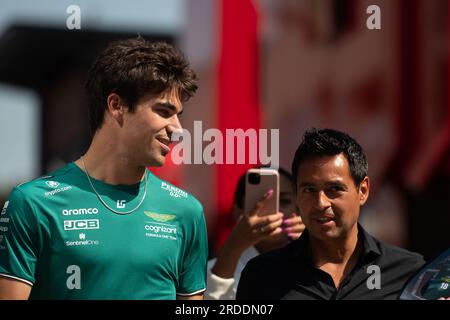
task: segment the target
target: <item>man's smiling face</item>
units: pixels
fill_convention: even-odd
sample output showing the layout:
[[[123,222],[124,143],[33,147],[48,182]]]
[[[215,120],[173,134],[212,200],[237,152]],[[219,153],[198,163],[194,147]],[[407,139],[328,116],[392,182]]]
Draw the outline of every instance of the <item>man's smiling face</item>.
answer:
[[[164,92],[157,96],[148,94],[142,97],[138,102],[133,112],[125,112],[123,128],[125,130],[122,135],[129,145],[130,153],[140,165],[147,166],[160,166],[164,164],[166,155],[170,152],[169,144],[173,132],[182,128],[179,120],[179,116],[182,112],[182,105],[177,89],[172,89]]]
[[[297,184],[297,194],[296,198],[300,213],[304,223],[312,236],[323,241],[346,237],[350,232],[356,228],[360,210],[360,206],[366,202],[369,192],[369,180],[366,176],[358,187],[350,173],[348,160],[342,153],[337,155],[332,156],[310,157],[303,160],[298,169]]]

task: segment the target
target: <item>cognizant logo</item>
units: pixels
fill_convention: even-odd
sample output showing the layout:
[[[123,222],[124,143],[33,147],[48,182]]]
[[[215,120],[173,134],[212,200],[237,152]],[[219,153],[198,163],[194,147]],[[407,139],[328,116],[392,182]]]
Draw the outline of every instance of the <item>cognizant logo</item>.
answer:
[[[62,214],[65,216],[76,215],[93,215],[98,214],[98,209],[96,208],[82,208],[78,209],[66,209],[62,210]]]
[[[150,225],[145,225],[145,229],[148,231],[151,231],[155,233],[159,233],[161,232],[171,234],[176,234],[177,231],[175,227],[169,227]]]

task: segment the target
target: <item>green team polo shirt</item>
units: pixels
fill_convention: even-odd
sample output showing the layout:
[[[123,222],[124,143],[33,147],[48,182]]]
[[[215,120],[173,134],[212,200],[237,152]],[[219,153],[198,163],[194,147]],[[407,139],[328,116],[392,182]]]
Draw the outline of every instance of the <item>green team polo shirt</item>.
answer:
[[[94,192],[84,172],[73,162],[51,174],[15,187],[0,214],[0,275],[20,280],[33,286],[30,298],[41,299],[175,299],[177,295],[190,295],[203,292],[206,286],[207,241],[206,226],[202,206],[192,195],[158,178],[147,170],[147,194],[140,208],[128,214],[117,214],[105,207]],[[113,185],[91,178],[95,188],[105,202],[114,210],[125,212],[136,207],[144,195],[145,180],[133,186]]]

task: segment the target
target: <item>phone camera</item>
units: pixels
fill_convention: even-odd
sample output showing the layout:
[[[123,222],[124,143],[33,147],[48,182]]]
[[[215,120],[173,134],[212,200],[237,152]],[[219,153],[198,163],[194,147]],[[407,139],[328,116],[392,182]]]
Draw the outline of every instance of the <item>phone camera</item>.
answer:
[[[248,180],[250,184],[259,184],[260,182],[260,174],[258,173],[250,173],[248,176]]]

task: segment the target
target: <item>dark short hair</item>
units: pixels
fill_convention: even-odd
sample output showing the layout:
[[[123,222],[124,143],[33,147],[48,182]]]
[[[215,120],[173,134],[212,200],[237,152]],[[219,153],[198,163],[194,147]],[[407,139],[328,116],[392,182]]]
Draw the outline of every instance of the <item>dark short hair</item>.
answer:
[[[234,205],[240,209],[244,209],[245,189],[245,182],[246,174],[244,173],[240,178],[238,181],[235,191],[234,196]],[[283,176],[288,179],[291,183],[293,182],[293,178],[291,174],[286,170],[280,167],[278,170],[280,177]],[[266,168],[263,166],[259,166],[261,167],[255,167],[258,168]]]
[[[368,164],[366,156],[362,147],[351,137],[346,133],[331,129],[326,129],[318,130],[313,128],[306,131],[303,137],[303,139],[296,152],[294,158],[292,165],[292,169],[294,189],[297,190],[298,171],[301,164],[305,159],[312,158],[337,155],[343,153],[349,164],[349,171],[357,187],[368,174]]]
[[[146,94],[159,94],[170,88],[178,89],[181,101],[186,101],[197,91],[196,76],[183,54],[168,43],[162,42],[151,42],[140,37],[113,42],[99,55],[89,70],[85,86],[88,101],[90,126],[92,134],[101,127],[107,105],[107,98],[110,93],[117,93],[127,105],[130,112],[134,112],[137,101]]]

